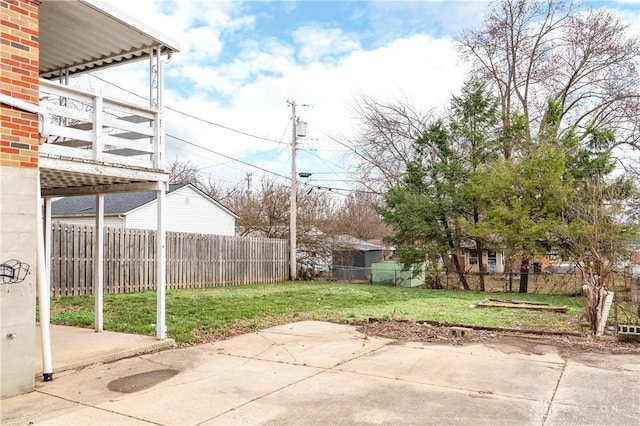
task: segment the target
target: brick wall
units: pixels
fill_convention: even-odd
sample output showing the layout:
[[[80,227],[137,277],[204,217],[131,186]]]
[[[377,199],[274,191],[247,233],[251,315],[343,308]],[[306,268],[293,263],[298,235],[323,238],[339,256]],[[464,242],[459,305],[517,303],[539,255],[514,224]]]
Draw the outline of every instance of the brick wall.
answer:
[[[39,54],[38,25],[38,9],[40,2],[31,0],[0,0],[0,93],[33,104],[38,104],[39,85],[38,80]],[[38,119],[37,115],[0,103],[0,165],[34,168],[38,168]]]

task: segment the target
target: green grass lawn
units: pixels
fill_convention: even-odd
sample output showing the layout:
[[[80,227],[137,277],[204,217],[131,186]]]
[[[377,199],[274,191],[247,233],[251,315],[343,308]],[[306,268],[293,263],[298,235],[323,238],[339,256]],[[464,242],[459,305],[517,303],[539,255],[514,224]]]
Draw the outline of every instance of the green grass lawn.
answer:
[[[581,298],[528,294],[491,294],[481,293],[322,282],[287,282],[275,284],[265,284],[192,290],[169,290],[166,299],[166,320],[169,337],[174,338],[178,344],[193,344],[238,334],[292,321],[294,313],[305,313],[314,319],[357,323],[371,318],[439,321],[480,326],[539,329],[562,331],[577,331],[583,311]],[[104,326],[106,330],[155,335],[156,292],[130,294],[106,295],[104,299]],[[93,296],[73,296],[51,298],[51,323],[91,328],[93,321]],[[522,309],[480,308],[475,305],[486,297],[531,301],[568,306],[568,314],[533,311]]]

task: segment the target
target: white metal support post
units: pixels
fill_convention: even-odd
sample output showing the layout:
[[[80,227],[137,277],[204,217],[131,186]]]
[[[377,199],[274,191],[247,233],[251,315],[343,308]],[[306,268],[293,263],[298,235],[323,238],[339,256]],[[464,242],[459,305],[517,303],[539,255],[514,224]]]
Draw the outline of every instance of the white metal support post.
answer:
[[[155,47],[151,47],[149,50],[149,72],[150,108],[158,109],[159,99],[160,93],[160,81],[159,83],[160,76],[159,71],[161,63],[160,60],[160,53],[159,48]]]
[[[104,194],[99,194],[95,196],[96,213],[94,247],[93,259],[94,259],[93,277],[94,305],[94,326],[96,332],[103,332],[103,310],[104,304],[103,300],[104,288]]]
[[[45,249],[45,266],[49,287],[50,289],[51,273],[52,244],[53,233],[52,232],[52,197],[45,197],[44,210],[44,227]]]
[[[151,59],[150,70],[151,79],[150,82],[150,107],[155,109],[157,113],[153,124],[154,128],[154,141],[155,149],[153,163],[156,169],[164,169],[164,149],[163,102],[164,80],[163,69],[164,63],[161,59],[159,50],[156,50],[155,61],[153,54]]]
[[[166,245],[165,200],[167,188],[166,182],[158,182],[157,198],[157,206],[156,273],[157,302],[156,311],[156,337],[160,340],[167,338],[166,319]],[[156,147],[154,162],[154,167],[158,169],[164,168],[164,154],[163,105],[163,64],[160,47],[150,49],[150,107],[157,111],[154,135]]]
[[[290,101],[292,116],[292,152],[291,175],[290,209],[290,279],[293,281],[297,279],[297,249],[296,245],[297,235],[297,186],[296,163],[297,140],[296,117],[296,105],[295,101]]]
[[[157,269],[157,308],[156,331],[157,338],[161,340],[166,338],[165,308],[166,286],[166,241],[164,217],[165,205],[166,183],[160,183],[161,189],[157,191],[157,245],[156,249]]]

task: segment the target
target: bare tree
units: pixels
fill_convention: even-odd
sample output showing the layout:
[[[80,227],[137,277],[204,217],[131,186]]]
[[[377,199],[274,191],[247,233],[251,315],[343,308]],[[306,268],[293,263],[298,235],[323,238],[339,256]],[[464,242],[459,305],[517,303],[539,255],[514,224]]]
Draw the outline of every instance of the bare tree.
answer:
[[[229,201],[230,208],[237,213],[240,217],[237,223],[240,234],[246,236],[259,236],[269,238],[275,238],[288,239],[290,234],[290,184],[278,182],[272,178],[264,176],[257,188],[234,194]],[[296,231],[298,252],[298,260],[315,264],[326,262],[330,255],[332,238],[340,229],[335,225],[336,207],[336,202],[334,197],[325,191],[306,188],[299,188],[297,195],[297,227]]]
[[[170,173],[169,184],[188,183],[193,185],[208,196],[226,206],[240,194],[240,190],[236,187],[226,187],[204,172],[189,160],[183,161],[176,159],[168,166],[168,172]]]
[[[168,171],[170,175],[169,183],[173,184],[182,183],[190,183],[196,185],[200,184],[203,174],[199,167],[198,167],[189,160],[185,161],[181,161],[176,158],[174,161],[169,164]]]
[[[374,210],[373,206],[382,202],[381,197],[369,191],[357,191],[349,194],[342,202],[336,217],[336,225],[339,233],[352,236],[363,240],[380,239],[390,233],[390,229],[384,224],[380,215]]]
[[[252,191],[248,190],[238,194],[230,200],[230,206],[240,217],[237,223],[240,234],[247,236],[253,235],[271,238],[288,238],[289,232],[288,226],[289,220],[289,186],[275,181],[267,177],[263,177],[258,188]]]
[[[370,191],[381,192],[388,188],[399,185],[405,172],[407,164],[411,157],[412,142],[425,130],[432,117],[431,112],[425,113],[409,103],[406,99],[384,103],[365,95],[361,95],[353,99],[352,110],[359,123],[359,133],[345,145],[352,155],[357,179],[364,188]]]
[[[199,189],[209,196],[227,207],[229,207],[233,200],[237,198],[243,191],[237,186],[229,187],[225,186],[219,181],[210,176],[205,174],[201,180],[196,185]]]
[[[628,28],[611,12],[604,10],[581,10],[576,4],[558,0],[535,1],[525,0],[500,0],[493,5],[481,28],[465,32],[460,39],[461,55],[472,62],[474,75],[492,84],[501,99],[502,118],[505,134],[503,152],[505,158],[510,158],[516,149],[523,144],[541,137],[556,138],[572,133],[583,139],[592,128],[608,128],[614,130],[619,143],[633,144],[638,148],[638,124],[640,117],[640,38],[630,33]],[[509,129],[521,127],[526,140],[510,137]],[[552,121],[545,119],[550,114],[557,118]]]
[[[566,234],[561,236],[564,251],[579,267],[585,292],[586,317],[593,333],[597,330],[600,311],[605,291],[613,288],[612,270],[615,265],[629,258],[628,241],[635,237],[636,225],[633,221],[634,212],[629,208],[630,200],[638,201],[637,188],[630,179],[620,178],[612,182],[607,182],[600,176],[592,176],[582,182],[566,210],[567,230]]]
[[[325,264],[329,262],[335,236],[340,234],[342,230],[336,223],[337,209],[336,197],[326,190],[301,188],[297,195],[298,203],[297,237],[298,247],[298,259],[312,265]]]

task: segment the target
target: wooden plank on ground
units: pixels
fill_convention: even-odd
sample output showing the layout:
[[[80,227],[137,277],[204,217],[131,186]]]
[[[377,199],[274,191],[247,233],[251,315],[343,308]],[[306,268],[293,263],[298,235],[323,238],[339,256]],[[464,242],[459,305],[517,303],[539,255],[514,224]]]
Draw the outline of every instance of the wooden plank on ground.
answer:
[[[485,299],[478,303],[477,307],[492,308],[499,308],[522,309],[545,311],[549,311],[563,313],[567,313],[567,306],[553,306],[536,302],[531,303],[523,301],[516,301],[516,303],[511,303],[515,301],[505,301],[497,299]]]

